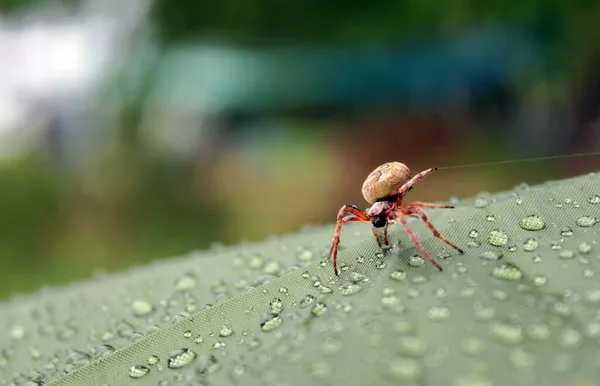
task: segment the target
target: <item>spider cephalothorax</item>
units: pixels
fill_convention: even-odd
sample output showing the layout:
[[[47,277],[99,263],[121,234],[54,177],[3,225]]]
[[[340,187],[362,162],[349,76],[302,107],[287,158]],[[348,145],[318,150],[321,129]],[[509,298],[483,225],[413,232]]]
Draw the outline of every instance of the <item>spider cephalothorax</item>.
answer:
[[[431,262],[435,266],[442,272],[441,267],[425,249],[409,226],[405,216],[418,216],[423,220],[436,237],[440,239],[461,253],[464,252],[440,234],[431,223],[421,208],[453,208],[453,206],[419,202],[413,202],[402,205],[402,201],[405,193],[411,189],[415,183],[438,168],[431,168],[417,174],[411,178],[410,170],[405,164],[398,162],[390,162],[377,167],[366,179],[362,188],[363,198],[373,205],[364,212],[354,205],[350,206],[344,205],[338,213],[336,227],[329,255],[329,259],[333,254],[333,263],[335,274],[339,274],[337,267],[337,252],[340,241],[341,228],[344,223],[355,221],[371,222],[373,226],[373,233],[380,248],[381,244],[375,228],[384,228],[384,243],[389,246],[388,231],[388,225],[400,221],[411,240]]]

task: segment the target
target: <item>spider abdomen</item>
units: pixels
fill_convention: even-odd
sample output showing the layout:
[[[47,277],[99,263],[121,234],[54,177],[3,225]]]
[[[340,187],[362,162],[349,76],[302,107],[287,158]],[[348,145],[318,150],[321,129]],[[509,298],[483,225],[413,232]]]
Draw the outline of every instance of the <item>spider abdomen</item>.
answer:
[[[365,200],[371,204],[384,200],[389,197],[392,197],[398,194],[398,190],[411,179],[410,169],[404,164],[400,162],[389,162],[379,166],[368,175],[362,186],[362,193]]]

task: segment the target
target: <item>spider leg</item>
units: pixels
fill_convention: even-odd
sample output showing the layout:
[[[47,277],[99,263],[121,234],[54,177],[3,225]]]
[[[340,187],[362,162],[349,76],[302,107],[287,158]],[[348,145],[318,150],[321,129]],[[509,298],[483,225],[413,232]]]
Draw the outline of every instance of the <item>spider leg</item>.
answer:
[[[337,268],[337,256],[338,248],[340,241],[340,237],[342,226],[344,223],[357,221],[362,222],[367,222],[371,219],[362,211],[354,206],[344,205],[338,213],[335,231],[332,240],[332,244],[329,253],[328,259],[331,259],[333,253],[333,265],[335,274],[339,275]],[[347,212],[351,213],[347,215],[344,214]]]
[[[379,248],[381,248],[381,243],[379,237],[379,236],[375,227],[373,227],[372,230],[372,232],[375,238]]]
[[[443,271],[442,267],[439,265],[424,247],[418,239],[413,231],[410,227],[407,221],[405,214],[398,210],[393,213],[394,218],[398,218],[401,222],[403,226],[405,231],[413,243],[427,258],[439,271]]]
[[[399,206],[401,202],[405,193],[417,182],[429,174],[437,170],[437,167],[433,167],[435,168],[430,168],[419,173],[418,173],[403,185],[400,188],[398,192],[398,204]]]
[[[384,241],[385,245],[389,245],[388,231],[388,227],[390,223],[391,222],[387,221],[384,228]],[[380,247],[382,246],[380,245],[379,245]]]
[[[464,251],[448,240],[439,233],[439,232],[429,220],[423,210],[417,207],[407,206],[411,204],[407,204],[406,206],[399,208],[402,213],[407,214],[415,214],[419,215],[435,236],[462,254],[464,253]]]
[[[440,205],[431,203],[415,201],[416,202],[412,202],[402,205],[405,207],[412,207],[431,208],[454,208],[454,206],[450,205]]]

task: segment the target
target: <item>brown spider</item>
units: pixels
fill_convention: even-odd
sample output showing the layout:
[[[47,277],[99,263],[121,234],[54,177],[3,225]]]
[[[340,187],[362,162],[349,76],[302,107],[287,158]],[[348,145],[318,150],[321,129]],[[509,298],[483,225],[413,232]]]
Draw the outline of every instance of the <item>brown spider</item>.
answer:
[[[384,227],[384,243],[389,246],[388,233],[388,225],[400,220],[410,239],[416,246],[438,270],[442,271],[442,268],[425,249],[409,226],[405,216],[420,217],[426,224],[436,237],[440,239],[458,251],[462,254],[463,250],[459,248],[441,235],[429,220],[422,208],[454,208],[453,206],[419,202],[413,202],[402,205],[402,201],[406,192],[412,189],[414,184],[438,168],[431,168],[417,174],[411,178],[409,169],[405,164],[398,162],[390,162],[377,167],[366,179],[363,184],[362,191],[363,196],[372,206],[364,212],[354,205],[344,205],[338,213],[336,227],[329,255],[329,259],[333,253],[333,265],[335,274],[339,275],[337,267],[337,254],[342,225],[348,222],[358,221],[363,222],[371,222],[373,226],[372,230],[380,248],[381,244],[376,229]]]

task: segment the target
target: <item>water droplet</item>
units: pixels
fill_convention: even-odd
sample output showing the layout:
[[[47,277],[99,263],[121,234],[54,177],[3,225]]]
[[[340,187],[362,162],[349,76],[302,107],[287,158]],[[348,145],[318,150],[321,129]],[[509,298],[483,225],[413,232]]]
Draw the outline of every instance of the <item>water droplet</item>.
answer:
[[[421,357],[425,354],[427,350],[427,346],[426,342],[414,336],[403,336],[400,341],[400,349],[403,355],[414,357]]]
[[[9,334],[12,340],[21,340],[25,335],[25,330],[23,326],[19,325],[15,325],[10,328]]]
[[[405,271],[400,270],[396,270],[392,272],[391,271],[390,278],[393,280],[400,281],[405,280],[407,276]]]
[[[582,216],[576,220],[576,224],[581,227],[590,227],[594,225],[598,222],[598,219],[594,217],[590,216]]]
[[[195,287],[197,282],[195,277],[194,276],[190,274],[186,274],[175,282],[175,291],[182,292],[188,291],[194,288]]]
[[[354,271],[349,274],[349,275],[348,279],[354,283],[358,283],[364,281],[368,281],[368,277],[367,276],[356,271]]]
[[[131,366],[128,373],[131,378],[140,378],[146,375],[151,371],[148,367],[141,365],[134,365],[136,366]]]
[[[219,336],[222,337],[228,337],[234,334],[234,330],[227,326],[223,326],[219,332]]]
[[[435,306],[430,308],[429,309],[427,315],[430,320],[436,322],[446,320],[450,315],[450,311],[447,307]]]
[[[564,260],[568,260],[573,259],[575,255],[573,251],[567,249],[563,249],[559,254],[559,259]]]
[[[485,344],[481,339],[473,337],[468,337],[470,338],[465,338],[462,342],[462,347],[465,352],[472,355],[480,354],[484,350],[485,346]]]
[[[517,246],[515,245],[510,245],[508,248],[509,252],[515,252],[517,250]]]
[[[587,302],[592,303],[596,303],[600,302],[600,288],[589,288],[585,293],[585,298]]]
[[[535,356],[532,354],[521,349],[516,349],[510,353],[510,359],[514,366],[518,368],[528,368],[532,367],[535,363]]]
[[[578,249],[579,253],[584,254],[588,254],[591,252],[592,248],[593,247],[589,244],[585,242],[584,242],[580,244],[579,243]]]
[[[487,206],[488,206],[488,201],[484,198],[477,198],[474,202],[474,206],[477,208],[483,208]]]
[[[409,258],[409,265],[413,267],[420,267],[424,265],[425,263],[425,259],[418,255],[414,255]]]
[[[523,200],[521,198],[517,198],[516,200],[515,198],[515,204],[520,205],[522,204]]]
[[[272,314],[278,314],[282,312],[283,308],[283,303],[281,299],[277,298],[275,298],[269,303],[269,307]]]
[[[520,224],[521,228],[526,229],[524,230],[537,231],[542,229],[546,226],[544,222],[539,216],[535,215],[531,215],[521,219]]]
[[[185,366],[191,363],[197,356],[196,352],[187,348],[183,348],[183,349],[172,352],[167,361],[167,366],[172,369],[177,369]]]
[[[490,332],[494,338],[504,343],[509,344],[518,344],[522,341],[524,336],[523,332],[523,328],[519,325],[515,324],[511,324],[499,322],[495,322],[490,325]]]
[[[542,287],[546,285],[548,280],[545,276],[541,275],[538,275],[534,277],[533,282],[536,287]]]
[[[347,283],[349,284],[344,284],[339,287],[340,293],[345,296],[350,296],[355,294],[361,291],[363,289],[360,285],[352,283]]]
[[[312,259],[313,257],[313,252],[307,249],[303,249],[297,256],[298,260],[303,261],[308,261]]]
[[[504,232],[500,230],[492,230],[488,238],[488,243],[494,246],[501,247],[505,245],[508,241],[508,235]]]
[[[147,364],[151,366],[156,365],[158,362],[159,364],[160,359],[158,356],[154,355],[150,355],[147,359]]]
[[[587,200],[590,204],[600,204],[600,195],[592,195],[594,196],[590,196]]]
[[[505,262],[495,267],[492,272],[492,276],[497,279],[509,281],[512,281],[521,279],[524,273],[515,265],[511,263]]]
[[[532,238],[528,238],[528,239],[524,241],[523,248],[525,251],[530,252],[536,250],[539,245],[538,241],[536,239]]]
[[[262,331],[267,332],[273,331],[283,323],[283,319],[279,316],[270,314],[272,315],[265,315],[260,322],[260,326]]]
[[[526,330],[526,335],[531,339],[540,341],[548,339],[551,334],[550,328],[547,324],[541,323],[535,323],[528,326]]]
[[[561,236],[565,237],[569,237],[573,235],[573,231],[571,227],[566,226],[566,227],[561,228],[560,232]]]
[[[472,229],[469,233],[468,236],[471,238],[477,238],[479,234],[479,233],[476,229]]]
[[[395,358],[390,363],[390,374],[394,379],[406,381],[413,381],[421,377],[422,373],[422,368],[421,364],[417,360],[409,358]]]
[[[327,305],[324,303],[319,302],[314,305],[311,311],[311,313],[315,316],[320,316],[326,313],[327,311]]]
[[[580,345],[582,341],[582,337],[580,333],[574,329],[566,328],[561,333],[559,340],[560,344],[564,347],[570,348],[575,347]]]
[[[482,244],[479,241],[475,240],[470,240],[467,242],[467,246],[470,248],[477,248]]]
[[[490,214],[486,216],[486,220],[490,222],[494,222],[496,221],[496,217],[492,214]]]
[[[377,269],[381,269],[385,268],[386,264],[384,260],[377,260],[375,263],[375,268]]]
[[[133,302],[131,306],[133,315],[137,317],[141,317],[146,316],[154,312],[154,306],[150,303],[146,301],[142,300],[137,300]]]
[[[491,249],[484,252],[479,257],[485,260],[497,261],[503,257],[503,255],[502,251],[498,250],[493,250]]]
[[[316,299],[313,295],[308,294],[308,295],[303,296],[299,301],[299,303],[298,303],[300,308],[304,308],[307,307],[313,303]]]

